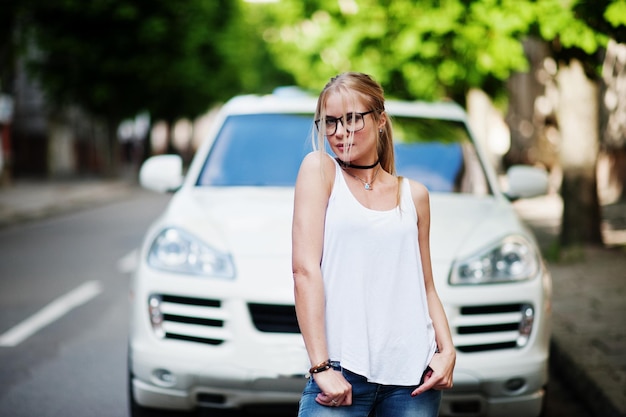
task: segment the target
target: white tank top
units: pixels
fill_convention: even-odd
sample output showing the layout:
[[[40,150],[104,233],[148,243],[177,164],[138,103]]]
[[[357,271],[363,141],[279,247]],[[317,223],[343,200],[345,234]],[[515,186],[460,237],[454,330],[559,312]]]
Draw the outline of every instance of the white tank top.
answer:
[[[342,367],[365,377],[371,382],[387,385],[409,386],[418,384],[436,349],[435,334],[428,311],[418,239],[417,214],[407,178],[402,181],[400,205],[392,210],[379,211],[366,208],[356,199],[348,187],[339,165],[335,162],[336,174],[326,213],[323,256],[321,265],[325,288],[327,341],[330,359],[340,361]]]

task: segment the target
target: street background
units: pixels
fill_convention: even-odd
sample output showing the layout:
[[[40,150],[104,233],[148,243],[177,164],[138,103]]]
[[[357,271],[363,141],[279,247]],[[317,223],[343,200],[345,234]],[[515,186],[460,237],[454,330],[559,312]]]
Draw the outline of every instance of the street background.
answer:
[[[156,194],[143,190],[132,180],[108,181],[85,180],[81,181],[20,181],[8,189],[0,190],[0,241],[1,247],[2,301],[5,305],[36,291],[44,305],[45,289],[54,288],[54,276],[46,277],[47,266],[68,256],[82,257],[75,268],[65,271],[78,284],[89,279],[89,265],[95,269],[106,254],[104,268],[118,268],[112,275],[117,294],[126,294],[128,274],[133,268],[132,252],[137,249],[142,235],[150,221],[164,208],[170,196]],[[626,313],[626,253],[623,245],[611,248],[587,247],[583,249],[584,257],[575,261],[548,261],[553,279],[553,335],[551,353],[552,380],[550,386],[552,398],[548,405],[548,417],[624,416],[626,392],[626,326],[622,323]],[[103,227],[116,230],[114,242],[91,235],[91,241],[98,242],[99,247],[80,248],[82,252],[68,253],[62,249],[77,246],[68,244],[73,235],[53,237],[55,250],[48,249],[48,258],[32,259],[48,287],[35,290],[32,283],[22,282],[19,287],[7,288],[11,271],[6,269],[9,260],[17,255],[10,251],[11,240],[22,235],[21,229],[37,226],[39,233],[45,233],[45,219],[61,219],[87,212],[99,217],[100,207],[110,207],[116,214],[111,218],[102,217]],[[101,373],[102,384],[108,385],[125,377],[125,335],[126,307],[109,313],[100,319],[116,323],[112,334],[93,333],[90,337],[101,350],[94,351],[85,345],[74,347],[64,366],[76,366],[76,359]],[[562,204],[557,194],[514,203],[518,213],[535,232],[544,250],[548,251],[558,233]],[[42,381],[28,381],[31,375],[20,370],[25,359],[44,363],[46,357],[54,353],[35,350],[33,356],[14,361],[7,347],[0,347],[0,353],[4,359],[0,375],[16,377],[35,386]],[[44,385],[56,384],[49,401],[58,405],[59,397],[71,400],[72,386],[81,382],[80,369],[70,372],[78,377],[75,381],[54,381],[55,369],[43,373],[49,380]],[[614,237],[625,231],[624,222],[626,207],[611,207],[609,223]],[[4,316],[0,321],[0,333],[24,318]],[[6,411],[15,399],[5,391],[0,397],[0,411]],[[108,289],[97,300],[101,304],[115,293]],[[72,320],[78,327],[87,325],[73,314],[65,320]],[[119,399],[121,387],[117,386],[110,400]],[[125,404],[114,403],[113,410],[125,409]],[[45,414],[67,416],[60,407],[59,414]],[[93,402],[101,405],[104,398],[99,398]],[[19,401],[28,401],[27,397],[18,396]],[[132,204],[141,204],[131,210]]]
[[[136,169],[149,155],[178,153],[188,165],[217,106],[237,94],[268,94],[278,87],[293,86],[316,93],[334,76],[347,70],[366,72],[382,83],[387,97],[405,100],[454,100],[467,110],[472,131],[499,175],[512,165],[542,166],[550,173],[552,195],[514,203],[520,214],[534,230],[552,271],[554,284],[552,362],[576,407],[583,401],[595,417],[625,416],[626,410],[626,339],[624,287],[626,280],[626,5],[624,0],[569,1],[545,0],[462,0],[432,1],[396,0],[233,0],[223,1],[201,0],[107,0],[57,2],[6,0],[0,15],[0,313],[0,377],[31,392],[16,396],[12,388],[0,387],[0,399],[33,411],[45,407],[47,415],[67,416],[66,410],[94,381],[82,379],[89,372],[98,372],[104,385],[120,379],[123,357],[125,305],[115,298],[125,293],[134,251],[146,226],[167,198],[146,193],[136,186]],[[81,303],[88,298],[105,317],[70,315],[26,342],[28,349],[8,347],[17,336],[4,332],[48,303],[53,295],[78,286]],[[115,395],[95,389],[75,412],[94,416],[88,405],[111,401],[110,414],[123,415]],[[98,324],[84,338],[63,340],[94,321]],[[564,400],[551,413],[574,416]],[[65,360],[60,368],[50,367],[51,357]],[[9,406],[1,414],[18,415]]]

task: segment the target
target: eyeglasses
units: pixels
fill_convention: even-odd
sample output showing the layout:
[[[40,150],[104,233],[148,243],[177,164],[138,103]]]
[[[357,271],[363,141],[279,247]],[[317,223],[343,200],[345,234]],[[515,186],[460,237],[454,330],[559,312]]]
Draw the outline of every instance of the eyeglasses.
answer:
[[[322,126],[325,136],[331,136],[335,134],[337,129],[338,123],[341,123],[347,132],[352,133],[360,131],[365,127],[364,116],[373,112],[376,110],[372,110],[365,112],[353,112],[345,115],[346,119],[344,122],[343,118],[344,116],[338,118],[332,117],[325,117],[325,124]],[[320,131],[320,126],[321,118],[315,121],[316,128]]]

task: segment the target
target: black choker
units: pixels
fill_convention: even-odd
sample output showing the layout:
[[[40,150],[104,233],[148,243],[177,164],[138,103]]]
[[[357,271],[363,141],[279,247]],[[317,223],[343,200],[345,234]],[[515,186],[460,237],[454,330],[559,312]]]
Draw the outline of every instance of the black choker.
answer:
[[[379,164],[379,160],[377,160],[374,164],[370,165],[358,165],[343,161],[338,158],[335,158],[338,163],[343,167],[345,168],[364,169],[370,169],[375,167]]]

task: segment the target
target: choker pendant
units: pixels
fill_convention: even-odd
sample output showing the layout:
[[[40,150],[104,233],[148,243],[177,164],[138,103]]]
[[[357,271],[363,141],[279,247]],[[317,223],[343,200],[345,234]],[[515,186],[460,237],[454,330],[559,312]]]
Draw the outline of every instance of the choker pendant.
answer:
[[[345,168],[344,167],[344,172],[345,172],[352,177],[358,180],[364,185],[364,190],[369,191],[373,190],[373,186],[372,185],[374,181],[375,180],[380,168],[380,166],[379,165],[374,173],[374,174],[370,182],[368,182],[353,174],[345,170]]]

